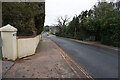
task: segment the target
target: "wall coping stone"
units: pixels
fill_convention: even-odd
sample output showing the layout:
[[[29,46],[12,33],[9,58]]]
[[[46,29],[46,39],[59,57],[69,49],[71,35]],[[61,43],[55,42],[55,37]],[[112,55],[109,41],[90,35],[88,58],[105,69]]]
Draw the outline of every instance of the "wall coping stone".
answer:
[[[5,32],[16,32],[17,30],[18,29],[14,27],[9,24],[0,28],[0,31]]]

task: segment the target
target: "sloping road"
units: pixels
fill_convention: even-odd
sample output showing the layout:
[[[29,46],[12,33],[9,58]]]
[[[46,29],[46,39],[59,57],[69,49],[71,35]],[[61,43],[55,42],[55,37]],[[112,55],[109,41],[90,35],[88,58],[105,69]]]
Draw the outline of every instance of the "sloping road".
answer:
[[[54,37],[48,37],[53,41],[66,52],[67,52],[70,57],[72,57],[72,59],[73,59],[81,66],[94,78],[118,78],[118,52],[117,52],[110,50],[102,48],[89,45],[83,44],[79,42],[74,41],[62,38]]]

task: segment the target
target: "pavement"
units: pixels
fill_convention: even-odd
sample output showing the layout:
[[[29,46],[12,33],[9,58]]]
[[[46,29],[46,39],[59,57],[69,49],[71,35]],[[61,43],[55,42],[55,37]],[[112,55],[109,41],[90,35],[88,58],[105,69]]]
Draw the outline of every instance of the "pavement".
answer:
[[[120,51],[120,47],[117,47],[109,46],[99,43],[101,42],[95,41],[83,41],[74,39],[66,38],[67,39],[79,42],[84,44],[91,45],[98,47],[99,47],[112,50],[117,51],[117,52]],[[64,37],[59,37],[62,38]]]
[[[44,38],[43,38],[42,42],[41,40],[36,50],[36,54],[32,56],[27,57],[22,59],[20,59],[14,62],[10,61],[3,60],[2,63],[2,74],[3,78],[78,78],[77,74],[75,72],[66,61],[58,50],[57,47],[56,47],[52,44],[51,40]]]
[[[115,50],[110,49],[106,47],[106,48],[100,45],[101,46],[96,46],[87,44],[82,42],[69,39],[57,37],[52,37],[54,36],[48,38],[50,39],[54,42],[69,56],[77,63],[78,63],[80,67],[81,67],[93,78],[118,78],[118,52]],[[91,42],[90,44],[92,44]],[[98,43],[97,45],[99,45]]]

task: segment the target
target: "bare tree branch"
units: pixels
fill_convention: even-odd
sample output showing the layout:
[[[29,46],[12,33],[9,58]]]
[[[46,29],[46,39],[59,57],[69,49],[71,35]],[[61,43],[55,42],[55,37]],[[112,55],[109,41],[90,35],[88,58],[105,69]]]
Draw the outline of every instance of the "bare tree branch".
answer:
[[[68,22],[70,18],[71,17],[68,17],[67,15],[63,17],[59,17],[57,20],[58,24],[58,26],[62,26],[61,27],[66,25]]]

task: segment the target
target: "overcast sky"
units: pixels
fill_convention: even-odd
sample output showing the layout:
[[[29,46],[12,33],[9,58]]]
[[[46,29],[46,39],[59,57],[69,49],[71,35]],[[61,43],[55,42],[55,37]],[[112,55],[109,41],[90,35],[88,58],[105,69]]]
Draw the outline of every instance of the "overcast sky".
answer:
[[[87,10],[88,10],[94,6],[98,0],[47,0],[45,1],[46,7],[46,12],[45,25],[51,25],[56,24],[57,20],[58,17],[67,15],[72,18],[73,16],[78,15],[84,10],[84,11]]]

